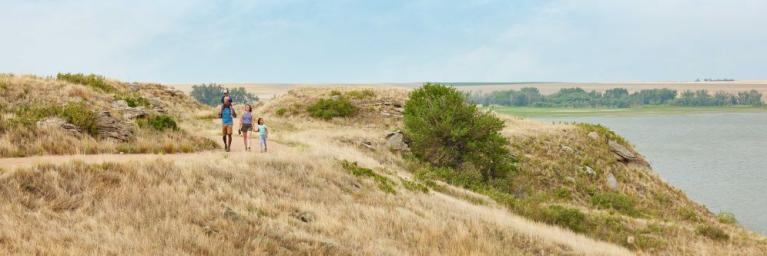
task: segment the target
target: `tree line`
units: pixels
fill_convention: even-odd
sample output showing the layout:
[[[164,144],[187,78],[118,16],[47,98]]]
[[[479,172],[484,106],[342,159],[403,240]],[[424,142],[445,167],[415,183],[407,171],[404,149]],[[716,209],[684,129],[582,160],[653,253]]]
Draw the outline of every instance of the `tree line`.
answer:
[[[219,84],[201,84],[199,85],[193,85],[192,89],[191,96],[201,103],[212,106],[216,106],[221,104],[221,100],[225,87]],[[247,92],[244,88],[241,87],[237,88],[229,89],[229,93],[233,103],[252,103],[258,101],[259,99],[255,94]]]
[[[571,107],[576,108],[589,107],[627,108],[633,106],[654,105],[701,106],[721,106],[742,105],[759,106],[763,105],[762,94],[755,90],[739,92],[734,94],[722,91],[718,91],[712,94],[707,90],[700,90],[694,91],[686,90],[681,93],[671,89],[646,89],[630,93],[624,88],[615,88],[604,91],[606,92],[588,91],[581,88],[563,88],[553,94],[543,96],[537,88],[528,87],[517,90],[496,91],[489,93],[474,92],[467,95],[469,101],[475,104],[513,106],[546,107]]]

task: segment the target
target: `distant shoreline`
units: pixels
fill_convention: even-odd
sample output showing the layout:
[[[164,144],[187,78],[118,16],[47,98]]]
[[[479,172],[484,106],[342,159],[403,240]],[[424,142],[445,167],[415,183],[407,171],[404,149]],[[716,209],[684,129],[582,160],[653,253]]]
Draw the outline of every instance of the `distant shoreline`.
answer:
[[[707,113],[756,113],[767,112],[767,106],[758,107],[750,106],[714,106],[698,107],[676,106],[667,105],[657,106],[641,106],[625,108],[570,108],[548,107],[513,107],[493,105],[484,108],[503,114],[524,117],[554,117],[577,116],[618,116],[641,115],[648,115],[661,114],[665,115],[682,114]]]

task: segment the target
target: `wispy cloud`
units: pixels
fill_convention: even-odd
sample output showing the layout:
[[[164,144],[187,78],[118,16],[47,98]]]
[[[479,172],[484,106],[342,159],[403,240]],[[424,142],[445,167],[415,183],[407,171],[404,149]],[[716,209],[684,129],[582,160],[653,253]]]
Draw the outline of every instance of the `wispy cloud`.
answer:
[[[767,6],[766,1],[744,0],[727,1],[657,0],[644,1],[570,0],[542,1],[383,1],[377,2],[339,1],[135,1],[127,2],[71,0],[67,1],[5,1],[0,4],[0,27],[5,35],[0,44],[0,72],[51,74],[61,71],[92,72],[128,80],[151,80],[168,82],[242,81],[326,82],[425,81],[527,81],[687,80],[701,77],[764,78],[762,61],[767,57],[767,33],[760,26],[767,23],[767,17],[761,13]]]

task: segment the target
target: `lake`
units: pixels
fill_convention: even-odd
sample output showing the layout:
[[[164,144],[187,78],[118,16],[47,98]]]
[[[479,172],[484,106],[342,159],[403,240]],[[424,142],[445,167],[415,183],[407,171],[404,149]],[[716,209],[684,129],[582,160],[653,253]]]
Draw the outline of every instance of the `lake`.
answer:
[[[629,140],[639,152],[647,157],[654,169],[669,183],[681,189],[692,199],[705,205],[715,213],[723,211],[732,212],[743,226],[759,233],[767,234],[767,167],[767,113],[718,113],[655,115],[572,117],[531,117],[538,120],[558,122],[573,121],[603,124]]]

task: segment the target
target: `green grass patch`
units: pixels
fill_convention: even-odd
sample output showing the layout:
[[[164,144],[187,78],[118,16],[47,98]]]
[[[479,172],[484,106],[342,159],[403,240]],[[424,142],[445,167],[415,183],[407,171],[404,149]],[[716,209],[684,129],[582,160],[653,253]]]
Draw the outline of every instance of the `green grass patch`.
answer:
[[[106,79],[102,76],[97,75],[93,74],[86,75],[79,73],[57,73],[57,80],[60,80],[83,85],[93,88],[100,91],[107,92],[113,92],[117,90],[108,83]]]
[[[336,117],[349,117],[355,114],[358,110],[347,98],[343,97],[339,97],[335,99],[321,99],[309,106],[308,111],[310,115],[315,118],[319,118],[325,120],[329,120]]]
[[[350,91],[346,93],[347,96],[356,99],[363,99],[368,98],[375,97],[375,92],[369,89],[363,89],[365,90],[360,90]]]
[[[543,210],[543,218],[545,222],[552,224],[558,225],[569,229],[576,232],[582,232],[586,231],[587,225],[586,215],[579,210],[573,208],[569,208],[557,205],[551,205]]]
[[[16,125],[34,129],[37,121],[41,120],[48,117],[59,117],[78,127],[83,131],[91,135],[95,135],[98,133],[97,120],[97,114],[91,110],[83,103],[68,103],[62,106],[36,105],[38,106],[21,106],[15,110],[15,117],[7,122],[11,125]]]
[[[595,206],[599,208],[606,209],[612,209],[624,214],[631,216],[635,216],[639,214],[634,207],[634,203],[632,199],[625,195],[619,193],[611,192],[598,192],[591,196],[591,203]]]
[[[403,178],[400,178],[401,182],[402,185],[408,190],[418,192],[427,193],[429,192],[429,188],[425,185],[414,181],[407,180]]]
[[[586,133],[595,132],[600,135],[601,138],[606,138],[609,140],[613,140],[623,145],[630,145],[626,139],[616,133],[605,126],[600,124],[579,123],[575,125],[584,130]]]
[[[352,162],[344,160],[341,163],[342,167],[348,171],[355,176],[362,177],[368,177],[373,179],[377,184],[379,188],[386,193],[392,194],[396,194],[394,187],[394,183],[386,177],[375,173],[372,169],[366,168],[359,166],[356,162]]]
[[[147,107],[151,106],[151,103],[147,99],[140,96],[139,94],[135,93],[124,93],[126,94],[121,94],[115,95],[115,99],[118,100],[125,100],[129,107],[138,107],[140,106]]]
[[[677,216],[678,214],[681,220],[682,220],[694,222],[698,222],[702,221],[701,217],[698,214],[694,209],[688,207],[684,207],[677,210]]]
[[[716,215],[716,217],[717,221],[724,224],[737,224],[738,222],[734,214],[729,212],[721,212]]]
[[[702,225],[697,228],[696,229],[696,233],[703,236],[707,237],[713,240],[720,241],[724,241],[729,240],[730,236],[720,228],[711,225],[705,224],[707,225]]]
[[[146,118],[138,119],[137,124],[142,128],[151,128],[158,131],[173,130],[179,130],[177,123],[173,117],[165,115],[159,115],[157,116],[151,116]]]

